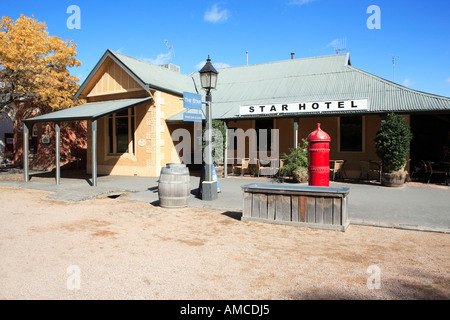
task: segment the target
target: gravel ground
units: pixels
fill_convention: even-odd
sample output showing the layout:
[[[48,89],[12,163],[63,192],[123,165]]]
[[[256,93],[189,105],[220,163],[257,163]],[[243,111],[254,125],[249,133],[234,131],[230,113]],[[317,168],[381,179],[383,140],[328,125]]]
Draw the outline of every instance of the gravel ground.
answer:
[[[351,225],[346,232],[329,231],[241,221],[238,213],[192,208],[167,210],[147,203],[105,198],[73,203],[59,202],[45,198],[49,193],[45,191],[0,187],[0,299],[229,299],[450,299],[450,236],[446,234]],[[380,289],[373,288],[375,278],[380,280]]]

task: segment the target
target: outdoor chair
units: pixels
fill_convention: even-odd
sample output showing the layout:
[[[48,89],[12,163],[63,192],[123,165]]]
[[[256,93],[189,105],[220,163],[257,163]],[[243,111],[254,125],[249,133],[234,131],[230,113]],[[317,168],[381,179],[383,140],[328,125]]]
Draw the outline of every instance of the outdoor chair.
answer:
[[[332,180],[335,181],[335,178],[337,175],[341,177],[342,179],[347,178],[346,173],[344,168],[345,160],[330,160],[330,175],[332,172]]]
[[[237,162],[237,163],[234,168],[236,173],[238,173],[242,175],[244,175],[247,170],[248,173],[249,169],[249,163],[250,159],[248,158],[243,158],[242,160],[241,158],[241,163]]]
[[[253,176],[257,176],[259,177],[261,169],[261,165],[260,160],[256,158],[257,159],[251,159],[253,160],[249,161],[248,168],[249,174],[252,174]]]
[[[429,183],[433,174],[440,174],[445,176],[445,181],[448,182],[448,171],[444,170],[430,161],[426,160],[422,160],[424,167],[425,171],[424,178],[425,180],[428,173],[428,177],[427,184]]]

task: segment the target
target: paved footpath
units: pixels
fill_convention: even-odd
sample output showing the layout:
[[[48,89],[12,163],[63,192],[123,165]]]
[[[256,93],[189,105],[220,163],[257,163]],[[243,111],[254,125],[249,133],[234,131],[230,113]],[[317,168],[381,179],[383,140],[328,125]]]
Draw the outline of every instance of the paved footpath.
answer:
[[[415,186],[408,184],[401,188],[389,188],[374,184],[342,183],[337,182],[331,183],[332,187],[350,187],[348,212],[350,223],[428,231],[450,232],[450,188],[443,186]],[[111,176],[98,176],[98,187],[90,187],[90,176],[86,175],[76,178],[72,176],[65,177],[63,172],[60,185],[56,185],[54,177],[50,174],[34,175],[29,183],[25,183],[19,174],[0,177],[0,186],[18,187],[43,190],[53,192],[48,198],[70,202],[75,202],[100,197],[110,196],[119,200],[124,199],[145,202],[158,206],[158,178]],[[272,179],[232,177],[225,179],[219,179],[221,190],[216,201],[202,201],[198,196],[199,178],[191,176],[191,195],[189,206],[217,209],[232,212],[242,212],[243,193],[240,186],[251,183],[279,183]]]

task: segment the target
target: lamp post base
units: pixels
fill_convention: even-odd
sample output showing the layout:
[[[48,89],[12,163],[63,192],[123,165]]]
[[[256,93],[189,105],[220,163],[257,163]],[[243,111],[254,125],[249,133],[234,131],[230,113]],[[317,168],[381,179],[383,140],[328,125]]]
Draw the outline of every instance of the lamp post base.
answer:
[[[217,187],[217,181],[203,181],[202,184],[202,200],[214,200],[218,198]]]

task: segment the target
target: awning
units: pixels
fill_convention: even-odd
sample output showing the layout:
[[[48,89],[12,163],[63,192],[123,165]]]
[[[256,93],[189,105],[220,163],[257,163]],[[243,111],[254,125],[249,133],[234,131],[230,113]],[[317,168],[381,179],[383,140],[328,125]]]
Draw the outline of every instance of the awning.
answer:
[[[180,112],[166,119],[166,122],[181,122],[185,121],[184,118],[184,113],[199,115],[203,121],[206,121],[205,112],[205,108],[206,107],[202,106],[202,110],[194,109],[187,108]],[[214,113],[213,115],[213,120],[214,118]]]
[[[128,99],[98,102],[88,103],[70,108],[57,111],[32,118],[21,120],[26,123],[45,122],[79,121],[77,120],[89,120],[94,121],[98,119],[121,111],[151,100],[151,96],[146,98],[136,99]]]
[[[92,123],[92,132],[91,136],[92,148],[92,186],[97,186],[97,119],[122,111],[142,103],[150,101],[152,97],[137,99],[128,99],[89,103],[74,107],[27,119],[23,119],[24,125],[23,135],[24,177],[24,181],[28,182],[30,178],[29,175],[28,152],[29,144],[29,126],[34,123],[41,122],[55,122],[56,139],[55,144],[56,172],[56,183],[60,184],[60,122],[67,121],[90,120]]]

